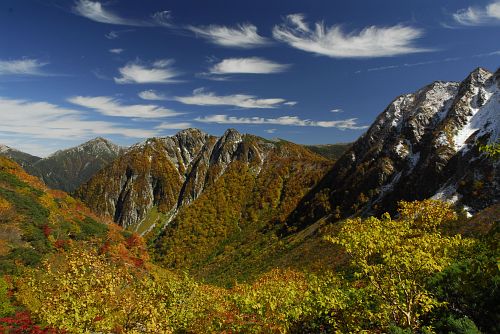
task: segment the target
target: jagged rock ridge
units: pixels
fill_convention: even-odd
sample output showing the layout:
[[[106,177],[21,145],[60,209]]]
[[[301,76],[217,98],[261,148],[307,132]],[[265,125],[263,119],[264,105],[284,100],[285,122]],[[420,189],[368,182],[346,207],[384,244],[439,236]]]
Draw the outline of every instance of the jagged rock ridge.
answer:
[[[413,93],[399,96],[379,115],[373,124],[338,161],[314,190],[306,196],[288,220],[289,225],[306,225],[328,214],[335,219],[355,214],[379,214],[387,211],[393,212],[398,200],[412,200],[432,197],[451,201],[464,206],[473,213],[498,201],[500,196],[499,162],[491,160],[478,150],[479,145],[497,143],[500,130],[500,71],[493,73],[479,67],[462,82],[435,82]]]
[[[324,171],[330,163],[298,145],[285,142],[271,142],[255,136],[239,134],[235,129],[229,129],[219,138],[207,134],[197,129],[186,129],[171,137],[149,139],[133,146],[106,168],[97,173],[92,179],[77,190],[77,195],[97,212],[111,217],[122,226],[138,229],[150,212],[154,208],[172,218],[180,208],[195,201],[205,189],[214,184],[224,174],[228,167],[238,162],[248,166],[256,176],[266,167],[271,153],[273,161],[280,155],[297,156],[297,160],[311,158],[311,164]],[[154,228],[153,224],[148,229]]]

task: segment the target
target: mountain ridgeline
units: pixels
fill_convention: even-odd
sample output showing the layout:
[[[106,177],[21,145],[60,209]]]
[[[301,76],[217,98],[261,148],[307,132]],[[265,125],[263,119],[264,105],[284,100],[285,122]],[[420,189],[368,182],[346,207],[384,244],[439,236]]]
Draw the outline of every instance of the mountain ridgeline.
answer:
[[[190,269],[200,276],[220,279],[229,266],[247,266],[248,260],[256,250],[272,246],[276,240],[276,228],[281,226],[300,200],[324,175],[333,163],[299,145],[284,141],[270,141],[251,135],[243,135],[230,128],[220,137],[211,136],[196,129],[186,129],[171,137],[149,139],[132,147],[79,188],[75,194],[91,207],[94,211],[112,218],[119,224],[148,238],[155,249],[156,259],[168,267]],[[241,268],[234,273],[247,271]]]
[[[51,155],[45,158],[37,157],[0,144],[0,155],[8,157],[19,164],[29,173],[42,179],[49,188],[72,192],[83,183],[87,181],[99,170],[115,159],[124,149],[101,137],[99,137],[72,148],[58,151]]]
[[[246,168],[256,179],[260,175],[267,175],[266,171],[278,161],[285,167],[286,162],[291,164],[285,168],[296,173],[318,170],[324,172],[331,163],[298,145],[283,141],[273,142],[250,135],[242,135],[232,128],[219,138],[207,134],[197,129],[186,129],[171,137],[149,139],[139,144],[134,145],[107,167],[96,174],[92,179],[77,190],[76,194],[98,212],[113,217],[116,222],[125,227],[139,228],[153,207],[159,212],[171,216],[178,212],[181,208],[193,202],[207,189],[214,184],[224,175],[238,166],[240,174],[244,174]],[[304,178],[313,178],[305,185],[313,186],[314,172]],[[304,164],[304,171],[296,170]],[[269,175],[270,179],[280,175]]]
[[[286,232],[290,233],[311,226],[323,219],[333,221],[353,215],[378,215],[386,211],[394,213],[399,200],[420,200],[431,198],[448,200],[473,213],[497,202],[500,197],[499,163],[479,150],[479,146],[497,142],[499,133],[500,75],[480,68],[471,73],[463,82],[435,82],[413,93],[399,96],[378,116],[373,125],[333,163],[301,146],[284,141],[270,141],[250,135],[243,135],[232,129],[219,138],[189,128],[171,137],[151,139],[133,146],[79,188],[75,194],[98,213],[112,218],[118,224],[147,236],[156,250],[159,260],[169,267],[193,269],[201,276],[210,277],[218,271],[236,265],[235,271],[244,273],[256,260],[255,249],[261,254]]]
[[[301,146],[282,140],[272,141],[230,129],[218,138],[196,129],[186,129],[170,137],[150,138],[125,150],[100,138],[42,159],[2,146],[0,152],[18,162],[32,175],[39,176],[51,187],[71,191],[96,213],[146,237],[157,261],[170,268],[186,269],[196,276],[216,282],[253,278],[275,265],[310,262],[312,267],[320,267],[326,258],[321,252],[332,249],[318,237],[329,223],[355,215],[379,215],[385,212],[395,213],[400,200],[443,199],[474,213],[498,202],[500,197],[499,161],[493,159],[479,149],[483,145],[497,143],[500,130],[500,72],[493,73],[478,67],[462,82],[435,82],[413,93],[397,97],[376,119],[368,131],[352,144]]]
[[[481,145],[497,143],[500,130],[500,70],[493,74],[479,67],[462,82],[435,82],[413,93],[399,96],[379,115],[371,127],[347,150],[323,179],[301,202],[288,220],[288,225],[304,227],[327,215],[334,220],[356,214],[366,215],[394,212],[398,201],[431,198],[447,200],[462,206],[473,213],[499,201],[500,194],[499,162],[489,158],[478,149]]]

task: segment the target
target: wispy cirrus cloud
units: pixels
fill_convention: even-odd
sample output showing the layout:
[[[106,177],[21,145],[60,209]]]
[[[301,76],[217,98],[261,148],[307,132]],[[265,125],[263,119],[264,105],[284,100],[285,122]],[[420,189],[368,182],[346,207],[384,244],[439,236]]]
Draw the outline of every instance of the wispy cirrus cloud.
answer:
[[[75,96],[68,99],[70,103],[94,110],[99,113],[107,116],[154,119],[182,115],[182,113],[177,112],[161,107],[162,106],[148,104],[148,105],[141,104],[127,105],[114,98],[106,96],[98,96],[94,97],[86,96]]]
[[[383,57],[393,56],[420,52],[431,51],[430,49],[419,47],[415,45],[415,41],[423,35],[423,30],[399,24],[394,26],[385,27],[371,26],[365,28],[357,32],[345,33],[339,25],[328,27],[322,22],[317,22],[312,29],[306,21],[304,14],[291,14],[286,17],[285,22],[273,28],[273,35],[275,39],[286,43],[295,48],[305,51],[334,58],[360,58]]]
[[[145,100],[160,101],[168,100],[168,98],[164,95],[154,90],[146,90],[138,93],[138,96],[143,99]]]
[[[0,60],[0,75],[30,75],[39,76],[50,75],[41,69],[48,64],[39,60],[26,58],[27,59],[4,60]]]
[[[107,50],[111,53],[116,54],[120,54],[125,51],[124,49],[120,48],[115,48]]]
[[[121,34],[129,32],[132,32],[136,30],[134,29],[126,29],[122,30],[113,30],[109,32],[104,35],[106,38],[111,40],[119,38]]]
[[[361,126],[357,124],[357,119],[355,118],[331,121],[315,121],[307,119],[302,119],[296,116],[283,116],[276,118],[250,117],[237,117],[220,114],[216,115],[211,115],[203,117],[199,117],[194,120],[205,123],[228,124],[243,124],[266,125],[276,125],[289,126],[310,127],[336,128],[344,130],[347,129],[358,130],[365,129],[369,126]]]
[[[152,14],[150,18],[144,20],[127,18],[123,17],[109,9],[99,1],[83,0],[77,0],[72,9],[75,14],[86,18],[96,22],[115,25],[136,26],[164,26],[168,27],[171,26],[171,11],[161,11]],[[117,37],[117,32],[111,32],[108,37],[112,39]]]
[[[160,130],[134,127],[133,128],[117,122],[99,121],[89,119],[88,113],[42,101],[33,101],[0,97],[0,113],[2,121],[0,123],[0,138],[1,142],[33,154],[42,156],[67,145],[68,141],[80,141],[97,136],[103,136],[116,135],[133,138],[142,138],[154,136],[160,134]]]
[[[103,73],[101,69],[99,68],[95,68],[97,69],[91,70],[91,72],[97,79],[104,80],[112,80],[112,78]]]
[[[209,73],[218,75],[223,74],[266,74],[284,72],[291,66],[288,64],[281,64],[273,61],[258,57],[249,57],[247,58],[227,58],[215,64],[209,69]]]
[[[159,125],[155,127],[155,129],[162,130],[179,130],[186,129],[192,127],[192,124],[188,122],[164,122]]]
[[[176,70],[172,66],[174,62],[172,59],[160,59],[150,64],[146,64],[138,60],[136,61],[127,63],[124,67],[119,68],[120,77],[115,77],[114,81],[119,84],[135,84],[158,83],[168,83],[179,82],[173,78],[181,74]]]
[[[483,7],[476,6],[472,6],[459,10],[452,14],[454,21],[460,25],[467,26],[475,26],[496,24],[500,24],[500,1],[496,0]]]
[[[344,111],[343,109],[339,108],[333,108],[335,109],[331,109],[330,112],[335,113],[340,113]]]
[[[398,69],[405,68],[410,68],[420,66],[430,65],[444,63],[459,61],[465,59],[479,58],[496,56],[500,56],[500,50],[496,50],[498,51],[493,51],[485,53],[481,53],[463,57],[450,57],[439,59],[434,59],[417,62],[411,63],[397,64],[387,65],[369,68],[364,71],[369,72],[376,72],[381,71]],[[362,70],[358,70],[354,73],[358,74],[364,72]]]
[[[156,25],[165,27],[169,27],[173,26],[172,21],[172,15],[171,11],[165,10],[166,11],[161,11],[153,13],[151,16],[155,26]]]
[[[212,92],[208,92],[202,88],[194,90],[192,96],[174,97],[173,99],[184,104],[206,106],[217,106],[221,105],[232,106],[242,108],[254,108],[258,109],[262,108],[266,108],[270,109],[279,107],[287,101],[281,98],[257,98],[256,96],[245,94],[224,95],[220,96]]]
[[[192,26],[187,26],[187,29],[193,32],[198,36],[201,37],[214,44],[225,47],[242,48],[246,49],[265,46],[272,43],[266,38],[258,34],[256,25],[245,23],[247,24],[240,24],[234,27],[230,27],[218,25],[198,26],[200,27]]]

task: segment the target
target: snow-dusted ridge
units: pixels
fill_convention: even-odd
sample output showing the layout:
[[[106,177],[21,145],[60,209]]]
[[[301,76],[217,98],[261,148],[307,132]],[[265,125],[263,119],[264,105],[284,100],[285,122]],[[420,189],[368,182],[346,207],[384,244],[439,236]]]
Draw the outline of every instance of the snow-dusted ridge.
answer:
[[[373,215],[396,211],[398,200],[421,200],[427,198],[442,199],[466,208],[472,213],[500,201],[500,161],[494,161],[478,149],[482,145],[498,142],[500,130],[500,69],[494,73],[478,67],[461,82],[449,82],[437,81],[420,89],[414,93],[402,95],[393,100],[368,129],[337,162],[318,187],[304,199],[303,203],[311,203],[316,198],[328,194],[329,207],[341,212],[345,218],[354,214]],[[320,219],[321,209],[309,208],[304,204],[296,209],[289,222]]]

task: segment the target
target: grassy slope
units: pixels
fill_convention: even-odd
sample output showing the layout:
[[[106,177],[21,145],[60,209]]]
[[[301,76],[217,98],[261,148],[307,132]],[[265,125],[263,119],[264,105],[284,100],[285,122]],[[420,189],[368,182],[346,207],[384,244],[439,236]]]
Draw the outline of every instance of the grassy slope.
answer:
[[[40,180],[24,172],[19,165],[4,157],[0,157],[0,274],[11,273],[16,273],[25,265],[31,266],[38,264],[44,255],[64,246],[73,240],[84,240],[105,235],[108,229],[107,225],[98,222],[98,218],[80,202],[72,198],[64,192],[51,190],[44,186]]]

